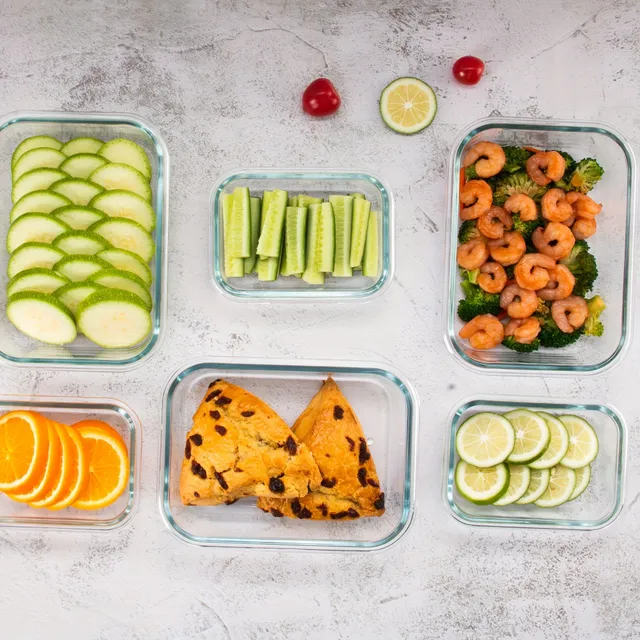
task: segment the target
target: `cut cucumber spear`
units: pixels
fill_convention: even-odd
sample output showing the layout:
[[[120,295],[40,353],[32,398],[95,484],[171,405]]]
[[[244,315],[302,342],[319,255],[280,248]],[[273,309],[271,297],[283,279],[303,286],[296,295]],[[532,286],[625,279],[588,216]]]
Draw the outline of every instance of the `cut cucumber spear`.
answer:
[[[352,229],[353,203],[354,199],[352,196],[330,195],[329,200],[333,208],[335,223],[335,255],[333,271],[333,275],[337,277],[349,277],[353,275],[350,263],[350,253]]]
[[[300,194],[297,199],[297,207],[307,207],[312,204],[320,204],[323,202],[322,198],[314,197],[309,196],[305,194]]]
[[[263,229],[266,217],[267,212],[272,200],[273,195],[273,191],[264,191],[262,197],[261,210],[260,233],[261,235]],[[265,260],[268,260],[268,258],[264,258],[257,254],[257,258],[256,263],[252,272],[259,273],[260,263]],[[263,264],[263,270],[265,268]]]
[[[275,281],[280,273],[281,269],[284,252],[284,237],[282,244],[279,257],[271,257],[258,260],[258,279],[261,281]]]
[[[223,234],[224,256],[224,268],[225,274],[228,278],[235,277],[244,277],[244,260],[241,258],[236,258],[232,257],[231,244],[230,221],[233,204],[233,195],[229,194],[223,194]]]
[[[325,275],[316,269],[315,264],[315,248],[317,241],[319,221],[322,205],[320,204],[313,204],[308,207],[307,229],[306,244],[306,267],[301,278],[309,284],[324,284]]]
[[[315,266],[315,270],[326,273],[330,272],[334,269],[335,246],[335,223],[332,205],[328,201],[319,205],[314,205],[320,208],[317,229],[315,246],[313,247]]]
[[[306,241],[307,207],[288,207],[286,212],[285,231],[285,242],[284,257],[282,269],[282,275],[292,275],[301,273],[305,270],[306,256]]]
[[[251,224],[250,201],[249,189],[245,187],[239,187],[234,190],[228,229],[230,254],[232,258],[249,258],[251,251]]]
[[[261,200],[257,197],[250,197],[250,256],[244,259],[244,273],[249,274],[253,271],[257,258],[256,252],[261,228]]]
[[[367,232],[371,203],[365,199],[356,197],[353,204],[353,219],[350,260],[350,266],[354,268],[361,268]]]
[[[273,192],[266,213],[263,217],[262,228],[258,245],[257,252],[261,257],[280,257],[284,224],[288,195],[286,191],[276,189]]]
[[[379,213],[371,210],[369,217],[362,269],[362,274],[368,277],[377,278],[379,275],[379,252],[378,221]]]

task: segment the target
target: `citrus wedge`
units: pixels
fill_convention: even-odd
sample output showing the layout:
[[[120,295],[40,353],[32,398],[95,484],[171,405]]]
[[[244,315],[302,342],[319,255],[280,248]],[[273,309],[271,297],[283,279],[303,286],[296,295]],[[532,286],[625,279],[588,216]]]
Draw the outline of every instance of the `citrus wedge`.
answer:
[[[87,420],[76,423],[73,427],[82,437],[88,465],[88,480],[82,492],[72,506],[78,509],[87,510],[101,509],[115,502],[125,490],[129,481],[130,471],[127,447],[119,433],[108,424],[95,420]]]
[[[413,134],[422,130],[431,124],[437,112],[437,100],[433,89],[421,80],[411,77],[403,77],[395,80],[385,87],[380,98],[380,113],[385,124],[395,132],[403,134]]]
[[[69,450],[70,456],[70,466],[71,470],[66,491],[57,500],[46,507],[51,510],[59,510],[71,506],[85,488],[88,480],[88,470],[87,457],[85,451],[84,443],[78,432],[74,429],[65,425],[60,425],[63,426],[71,440],[73,445]]]
[[[515,445],[512,452],[508,458],[508,462],[520,464],[525,464],[534,461],[543,455],[549,445],[551,436],[549,427],[546,421],[537,414],[527,409],[515,409],[503,415],[512,424],[515,435]]]
[[[488,468],[480,468],[460,460],[456,466],[455,475],[455,483],[458,490],[463,497],[473,503],[481,505],[490,504],[501,498],[506,493],[509,483],[509,471],[507,465],[501,464]]]
[[[472,416],[463,423],[456,434],[456,449],[460,458],[469,464],[482,468],[492,467],[506,460],[513,450],[515,441],[515,434],[510,422],[502,416],[494,413],[484,412]]]
[[[594,430],[588,422],[578,416],[572,415],[564,415],[558,417],[564,425],[569,435],[569,447],[567,452],[560,464],[575,469],[586,466],[592,462],[597,456],[599,448],[598,438]]]

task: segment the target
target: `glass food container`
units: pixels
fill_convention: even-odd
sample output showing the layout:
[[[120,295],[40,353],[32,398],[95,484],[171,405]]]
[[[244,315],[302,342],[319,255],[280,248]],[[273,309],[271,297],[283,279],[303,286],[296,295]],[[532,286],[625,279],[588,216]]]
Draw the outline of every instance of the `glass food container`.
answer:
[[[447,275],[444,296],[447,311],[443,314],[445,340],[449,351],[462,362],[477,371],[519,373],[575,373],[586,374],[602,372],[621,360],[630,342],[632,295],[636,165],[633,151],[622,135],[607,125],[569,121],[500,118],[481,119],[465,129],[453,147],[450,161],[448,195]],[[456,260],[457,236],[459,225],[459,199],[461,162],[465,152],[472,144],[483,140],[493,141],[503,145],[530,146],[542,149],[558,149],[569,153],[577,160],[588,157],[596,158],[605,170],[604,176],[589,195],[604,206],[598,217],[598,232],[587,241],[597,261],[599,274],[590,296],[601,293],[608,307],[601,317],[605,327],[604,335],[598,338],[582,338],[572,345],[561,349],[541,349],[533,353],[521,354],[501,346],[487,351],[475,350],[457,335],[463,324],[456,312],[458,301],[463,297]]]
[[[213,188],[210,203],[210,276],[215,287],[225,295],[236,300],[255,301],[316,301],[321,300],[348,301],[368,300],[383,293],[390,284],[394,273],[394,237],[393,198],[390,190],[382,180],[371,173],[355,171],[308,169],[246,169],[227,174]],[[366,277],[357,272],[351,277],[334,277],[327,274],[324,285],[311,285],[296,277],[278,277],[275,281],[265,282],[259,280],[256,274],[239,278],[228,278],[224,272],[222,205],[222,196],[240,186],[248,187],[252,196],[262,196],[263,191],[277,189],[287,190],[292,195],[304,194],[316,197],[328,198],[330,194],[363,194],[371,203],[371,210],[379,212],[380,223],[379,234],[379,274],[377,278]]]
[[[153,125],[134,115],[118,113],[30,112],[11,113],[0,118],[0,199],[7,214],[0,217],[0,237],[4,243],[10,222],[8,213],[11,207],[11,156],[17,145],[25,138],[38,135],[50,135],[64,142],[76,137],[95,137],[105,141],[121,137],[132,140],[144,148],[149,158],[152,170],[151,185],[153,194],[152,205],[156,214],[156,228],[152,234],[156,244],[155,254],[149,265],[153,275],[151,293],[153,301],[152,320],[152,331],[144,341],[135,347],[105,350],[81,335],[71,344],[63,346],[48,345],[31,339],[19,332],[6,317],[6,294],[8,253],[4,250],[0,252],[0,329],[0,359],[17,366],[34,366],[72,368],[78,367],[121,370],[133,368],[152,355],[160,345],[166,323],[167,304],[166,285],[167,255],[169,159],[167,146],[162,136]]]
[[[171,532],[184,542],[204,546],[339,551],[366,551],[386,548],[398,541],[410,527],[414,512],[416,449],[416,433],[418,422],[418,400],[409,383],[397,372],[372,364],[352,364],[321,362],[306,364],[271,361],[225,362],[204,360],[183,367],[170,380],[164,395],[164,436],[160,451],[159,504],[162,517]],[[243,499],[229,506],[208,507],[184,506],[179,497],[179,477],[185,450],[186,435],[192,425],[192,417],[204,397],[208,384],[219,377],[240,385],[267,402],[288,424],[292,424],[330,374],[335,379],[362,423],[386,499],[386,511],[384,516],[347,521],[317,521],[274,518],[258,509],[254,499]]]
[[[595,530],[609,525],[619,516],[623,505],[626,469],[627,443],[626,427],[623,418],[613,407],[597,403],[556,400],[545,398],[530,398],[525,401],[506,396],[489,399],[475,397],[464,400],[454,408],[449,417],[450,431],[445,443],[443,490],[443,499],[454,518],[467,525],[580,530]],[[599,441],[599,452],[592,465],[591,481],[585,492],[575,500],[553,508],[541,508],[534,505],[510,505],[503,507],[488,505],[476,505],[463,498],[455,487],[454,472],[459,459],[455,447],[456,432],[463,422],[474,414],[486,411],[498,413],[506,412],[518,408],[525,408],[534,411],[543,411],[553,415],[574,414],[586,419],[595,430]]]

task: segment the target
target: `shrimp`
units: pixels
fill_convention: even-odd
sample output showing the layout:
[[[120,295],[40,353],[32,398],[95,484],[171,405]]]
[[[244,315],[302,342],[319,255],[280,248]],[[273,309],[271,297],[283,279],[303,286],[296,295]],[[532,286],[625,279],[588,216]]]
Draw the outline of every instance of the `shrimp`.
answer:
[[[577,219],[571,228],[573,234],[577,240],[584,240],[594,235],[597,229],[597,224],[595,219],[593,219],[578,217]]]
[[[588,316],[588,308],[585,299],[578,296],[572,295],[564,299],[554,301],[551,306],[551,314],[559,329],[565,333],[571,333],[582,326],[585,322]]]
[[[463,339],[468,339],[472,347],[476,349],[483,350],[494,348],[500,344],[504,337],[504,327],[500,321],[494,316],[490,314],[478,315],[460,329],[459,336]]]
[[[596,202],[588,196],[578,192],[570,192],[566,194],[566,201],[570,204],[575,215],[579,217],[592,219],[600,213],[602,209],[602,205]]]
[[[537,318],[530,317],[525,319],[510,319],[505,328],[505,336],[513,336],[516,341],[522,344],[530,344],[538,335],[541,329],[540,322]]]
[[[576,215],[572,215],[571,217],[561,222],[561,224],[566,225],[564,226],[570,227],[573,225],[576,220]]]
[[[553,269],[556,264],[555,260],[548,256],[538,253],[532,253],[524,256],[518,263],[515,268],[514,273],[516,281],[521,288],[535,291],[543,288],[548,284],[550,277],[548,270]]]
[[[567,201],[565,197],[565,192],[557,188],[551,188],[542,196],[541,203],[542,214],[545,219],[555,222],[562,222],[567,219],[573,214],[573,210],[571,206]]]
[[[495,262],[487,262],[480,267],[480,273],[477,278],[477,282],[481,289],[489,293],[493,294],[501,292],[505,287],[507,280],[507,276],[503,267],[499,264]]]
[[[545,228],[540,227],[535,230],[532,235],[532,241],[537,250],[541,253],[557,260],[567,257],[570,253],[575,243],[575,237],[570,228],[563,223],[555,222],[549,222]]]
[[[540,186],[547,186],[550,182],[560,180],[564,175],[566,166],[565,160],[561,154],[556,151],[540,151],[529,157],[526,163],[526,171],[529,177]]]
[[[477,229],[486,237],[492,239],[499,239],[504,235],[505,229],[510,229],[513,223],[511,216],[501,207],[493,205],[489,211],[478,218]]]
[[[493,201],[493,193],[489,184],[482,180],[471,180],[464,184],[460,190],[460,200],[464,207],[460,213],[461,220],[469,220],[478,218],[489,210]]]
[[[509,197],[504,204],[504,209],[510,213],[519,213],[521,221],[532,221],[538,219],[538,213],[536,205],[532,198],[523,193],[518,193]]]
[[[490,240],[489,239],[488,246],[492,259],[503,266],[509,266],[517,263],[524,254],[526,250],[526,245],[521,233],[510,231],[504,233],[503,238]]]
[[[543,300],[548,301],[552,301],[564,299],[568,297],[572,294],[575,284],[575,277],[565,265],[557,264],[554,269],[549,270],[550,280],[546,287],[537,291],[537,295]]]
[[[485,240],[481,238],[475,238],[459,246],[457,250],[457,262],[463,269],[472,270],[479,268],[489,259],[489,250]]]
[[[530,290],[521,288],[516,284],[509,284],[502,292],[500,298],[500,307],[506,310],[507,314],[512,318],[520,319],[529,317],[535,312],[538,307],[538,297],[535,292]]]
[[[483,141],[476,144],[465,153],[462,163],[465,168],[475,164],[475,170],[478,176],[482,178],[489,178],[499,173],[505,165],[506,159],[505,153],[501,146],[495,143],[486,141]]]

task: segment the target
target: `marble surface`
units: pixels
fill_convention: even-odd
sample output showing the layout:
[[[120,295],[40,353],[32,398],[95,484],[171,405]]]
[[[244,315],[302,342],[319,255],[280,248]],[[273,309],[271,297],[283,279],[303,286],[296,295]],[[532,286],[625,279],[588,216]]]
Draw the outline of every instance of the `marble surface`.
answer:
[[[68,373],[0,367],[2,393],[114,396],[130,404],[143,420],[144,434],[141,505],[131,524],[116,532],[99,535],[0,530],[0,635],[4,638],[162,639],[166,638],[241,639],[407,638],[426,639],[628,639],[640,637],[640,473],[636,375],[640,361],[637,342],[625,360],[607,375],[584,378],[506,378],[468,373],[447,354],[441,334],[446,171],[450,145],[463,125],[488,114],[600,119],[621,129],[637,148],[640,119],[640,5],[633,0],[583,1],[522,0],[518,2],[341,0],[300,3],[284,0],[155,2],[151,1],[5,0],[0,5],[0,110],[49,109],[134,112],[152,120],[167,138],[172,160],[168,331],[162,350],[143,368],[124,374]],[[422,400],[416,520],[406,537],[386,552],[360,555],[312,554],[200,549],[181,544],[165,529],[157,510],[156,489],[162,389],[182,361],[205,355],[244,357],[339,358],[392,362],[412,380]],[[222,171],[241,166],[363,167],[383,175],[396,194],[397,275],[387,294],[369,304],[259,305],[233,303],[212,290],[207,271],[207,204],[210,188]],[[589,399],[615,404],[629,423],[629,460],[625,509],[612,527],[591,534],[466,528],[449,517],[441,498],[443,440],[451,407],[466,395],[504,393]],[[401,137],[384,128],[378,114],[378,94],[391,79],[412,74],[429,81],[439,97],[439,112],[433,125],[419,136]],[[344,103],[337,117],[317,122],[302,115],[298,97],[308,82],[321,74],[333,79]],[[449,78],[452,61],[468,52],[486,59],[488,74],[476,88],[460,87]]]

